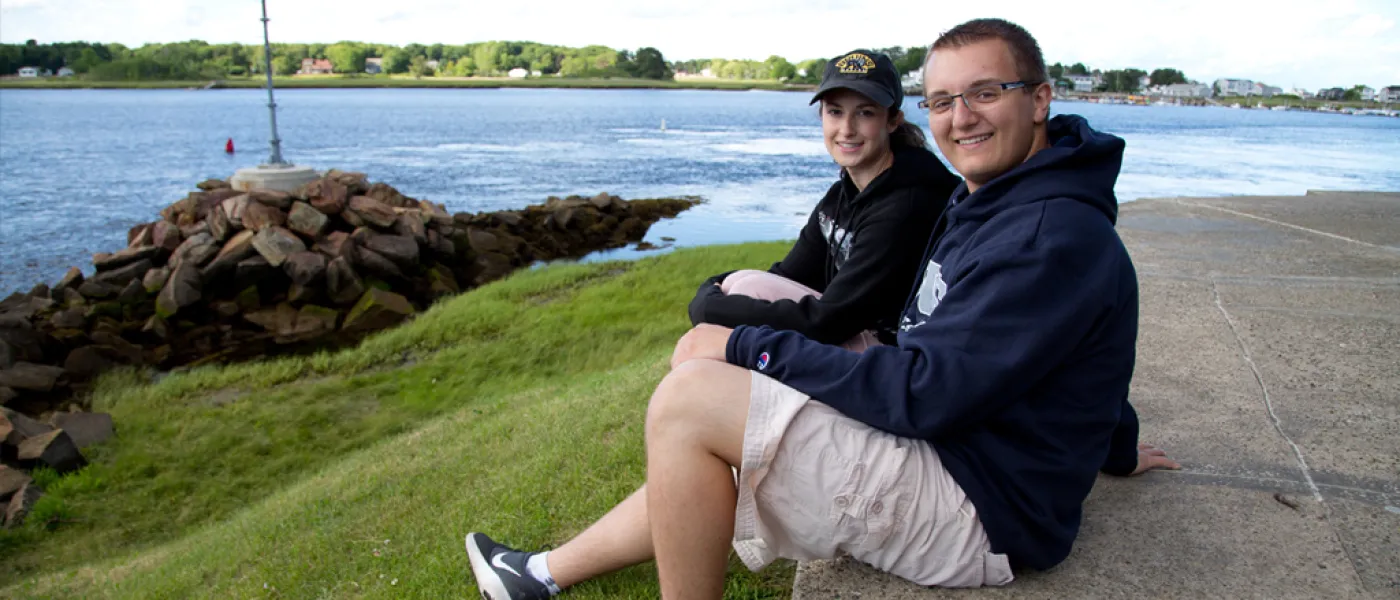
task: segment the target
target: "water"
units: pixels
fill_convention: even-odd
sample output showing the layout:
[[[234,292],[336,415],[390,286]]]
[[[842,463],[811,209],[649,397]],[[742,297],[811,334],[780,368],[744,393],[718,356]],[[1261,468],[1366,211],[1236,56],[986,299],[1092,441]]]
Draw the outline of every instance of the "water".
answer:
[[[549,195],[612,193],[628,198],[686,194],[704,196],[709,203],[653,227],[647,241],[670,237],[684,245],[792,238],[837,173],[821,143],[818,118],[805,93],[629,90],[390,90],[289,90],[278,92],[279,120],[287,160],[317,167],[362,171],[408,195],[444,203],[451,212],[497,210],[541,202]],[[159,210],[184,196],[196,182],[258,163],[267,157],[266,94],[257,90],[191,91],[4,90],[0,92],[0,293],[57,280],[69,265],[89,267],[91,253],[121,249],[129,226],[157,219]],[[1400,120],[1297,112],[1057,103],[1054,110],[1083,114],[1098,128],[1125,137],[1128,149],[1117,190],[1120,200],[1162,196],[1302,193],[1309,189],[1400,190]],[[904,108],[914,120],[924,123],[924,114],[909,101]],[[230,158],[222,150],[230,136],[240,151]]]

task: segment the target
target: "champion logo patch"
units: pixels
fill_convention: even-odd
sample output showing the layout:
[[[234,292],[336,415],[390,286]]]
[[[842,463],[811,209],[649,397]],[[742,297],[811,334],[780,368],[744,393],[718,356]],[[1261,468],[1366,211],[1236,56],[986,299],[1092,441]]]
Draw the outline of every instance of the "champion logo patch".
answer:
[[[756,365],[757,369],[761,371],[765,369],[768,365],[770,361],[770,356],[768,352],[762,352],[759,356]]]

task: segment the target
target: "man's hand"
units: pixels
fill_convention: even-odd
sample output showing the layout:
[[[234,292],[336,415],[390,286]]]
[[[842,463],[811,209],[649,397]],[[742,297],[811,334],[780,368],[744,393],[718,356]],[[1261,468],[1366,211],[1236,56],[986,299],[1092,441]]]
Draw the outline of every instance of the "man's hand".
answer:
[[[678,342],[674,350],[670,365],[673,369],[682,363],[690,360],[699,358],[725,361],[727,344],[732,329],[712,324],[701,323],[685,334]]]
[[[1145,443],[1138,443],[1138,457],[1137,466],[1130,476],[1135,476],[1154,469],[1162,469],[1177,470],[1181,468],[1179,464],[1167,457],[1165,451]]]

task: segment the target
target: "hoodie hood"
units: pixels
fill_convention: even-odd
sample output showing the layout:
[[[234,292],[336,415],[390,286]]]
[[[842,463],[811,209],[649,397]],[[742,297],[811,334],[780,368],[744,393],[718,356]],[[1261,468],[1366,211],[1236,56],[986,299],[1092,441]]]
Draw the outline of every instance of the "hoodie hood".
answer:
[[[1047,123],[1047,137],[1051,146],[1036,153],[1028,160],[984,185],[975,192],[969,193],[965,181],[954,193],[952,199],[956,204],[949,209],[950,219],[984,220],[1015,205],[1027,204],[1052,198],[1071,198],[1092,206],[1105,215],[1111,223],[1115,223],[1118,209],[1114,188],[1121,164],[1125,143],[1121,138],[1094,130],[1085,119],[1077,115],[1058,115]],[[1018,192],[1009,198],[1005,193],[1014,188]]]
[[[937,187],[946,185],[955,177],[928,148],[917,148],[905,146],[897,146],[893,148],[894,162],[890,168],[876,177],[867,187],[851,198],[854,206],[888,194],[899,189],[913,187]],[[844,184],[850,182],[850,177],[843,172],[842,179]]]

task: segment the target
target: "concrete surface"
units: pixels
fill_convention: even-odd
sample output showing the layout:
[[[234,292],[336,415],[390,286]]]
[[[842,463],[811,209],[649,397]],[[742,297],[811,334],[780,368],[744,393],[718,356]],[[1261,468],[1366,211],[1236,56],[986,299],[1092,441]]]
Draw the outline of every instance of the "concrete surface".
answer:
[[[800,565],[794,599],[1069,598],[1400,598],[1400,193],[1310,192],[1307,196],[1155,199],[1124,204],[1118,228],[1139,270],[1142,310],[1133,400],[1142,421],[1141,440],[1160,445],[1185,466],[1180,472],[1154,472],[1132,480],[1102,477],[1086,503],[1084,526],[1069,559],[1048,572],[1018,572],[1018,580],[1004,589],[942,590],[919,588],[846,558]]]

